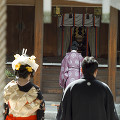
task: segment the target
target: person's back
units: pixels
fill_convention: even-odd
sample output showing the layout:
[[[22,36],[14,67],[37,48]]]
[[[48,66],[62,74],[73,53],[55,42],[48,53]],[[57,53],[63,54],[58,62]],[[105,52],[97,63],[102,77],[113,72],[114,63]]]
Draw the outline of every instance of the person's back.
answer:
[[[80,52],[79,54],[77,51],[77,47],[79,46],[75,45],[78,43],[74,42],[73,43],[71,52],[67,53],[66,54],[66,55],[62,61],[61,68],[61,70],[59,79],[59,83],[61,87],[65,89],[69,83],[70,83],[76,80],[81,78],[82,77],[81,66],[81,65],[83,58]]]
[[[114,118],[115,116],[110,113],[114,113],[114,107],[113,98],[111,93],[107,85],[99,81],[94,78],[93,78],[91,82],[88,81],[90,80],[81,79],[83,80],[77,80],[77,81],[72,83],[71,86],[71,98],[69,99],[72,99],[72,113],[68,115],[72,115],[72,120],[79,120],[81,118],[83,120],[108,120],[109,116],[111,119],[109,120],[114,120]],[[69,102],[65,105],[69,104]],[[78,82],[77,83],[77,84],[74,83]],[[110,116],[111,114],[111,118]],[[109,111],[106,111],[107,110]]]
[[[39,66],[35,61],[36,56],[32,56],[30,57],[26,55],[27,50],[23,49],[23,52],[21,56],[18,54],[15,55],[15,59],[12,63],[12,68],[15,72],[16,78],[16,80],[13,80],[7,84],[4,88],[4,93],[5,111],[5,120],[43,120],[44,118],[45,104],[44,99],[42,95],[42,93],[39,87],[32,83],[30,80],[34,75]]]
[[[95,61],[93,57],[86,57],[83,61],[82,65],[83,75],[84,73],[84,78],[77,80],[69,84],[64,93],[60,109],[61,107],[62,114],[58,116],[62,116],[61,119],[57,118],[57,120],[119,120],[115,109],[113,98],[112,94],[108,86],[104,83],[97,80],[96,79],[98,65],[97,61]]]
[[[82,77],[81,66],[81,65],[83,58],[81,54],[82,53],[77,53],[77,52],[73,50],[69,53],[68,53],[67,57],[68,55],[65,67],[65,73],[64,77],[67,79],[66,84],[66,86],[70,84],[72,82],[76,80],[81,78]]]

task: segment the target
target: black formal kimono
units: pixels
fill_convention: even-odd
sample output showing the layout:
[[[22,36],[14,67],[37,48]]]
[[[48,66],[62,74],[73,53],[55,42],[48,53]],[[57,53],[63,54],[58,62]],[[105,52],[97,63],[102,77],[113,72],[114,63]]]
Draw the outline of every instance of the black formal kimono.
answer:
[[[6,103],[5,108],[6,109],[5,118],[7,120],[11,120],[13,119],[20,120],[18,119],[23,120],[28,118],[30,120],[42,120],[44,119],[44,115],[45,105],[42,94],[39,87],[35,85],[31,82],[29,82],[25,85],[24,86],[20,86],[17,82],[13,80],[14,81],[12,81],[5,86],[4,91],[5,105]]]
[[[108,86],[104,83],[97,80],[92,76],[89,77],[77,80],[71,83],[65,90],[62,101],[60,107],[59,112],[58,110],[57,120],[119,120],[118,118],[114,104],[113,97],[111,92]]]

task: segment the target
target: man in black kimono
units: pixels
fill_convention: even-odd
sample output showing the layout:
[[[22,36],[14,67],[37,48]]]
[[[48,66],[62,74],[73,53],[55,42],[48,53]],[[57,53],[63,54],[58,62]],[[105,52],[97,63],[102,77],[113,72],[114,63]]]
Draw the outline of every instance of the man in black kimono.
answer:
[[[109,87],[104,83],[97,80],[96,81],[96,77],[98,69],[98,62],[92,57],[85,57],[82,63],[82,71],[84,75],[84,78],[77,80],[68,85],[68,86],[65,90],[62,101],[60,107],[59,112],[58,110],[57,120],[119,120],[117,115],[112,94]]]

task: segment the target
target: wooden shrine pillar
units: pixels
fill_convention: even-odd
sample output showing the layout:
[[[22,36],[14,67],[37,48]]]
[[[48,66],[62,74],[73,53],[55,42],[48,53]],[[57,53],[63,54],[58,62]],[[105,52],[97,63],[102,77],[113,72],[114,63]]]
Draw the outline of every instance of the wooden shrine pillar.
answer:
[[[42,85],[41,87],[42,79],[42,72],[43,56],[43,0],[36,0],[35,5],[35,32],[34,36],[35,34],[34,45],[34,54],[36,57],[36,61],[39,65],[39,67],[36,73],[35,74],[34,79],[34,83],[39,86],[40,86],[41,90],[42,88],[41,89]]]
[[[117,42],[118,26],[118,10],[114,8],[111,7],[110,16],[109,32],[109,36],[108,47],[108,84],[110,88],[112,91],[114,98],[115,101],[116,99],[115,89],[116,73],[116,62],[117,58],[116,60],[117,50]]]

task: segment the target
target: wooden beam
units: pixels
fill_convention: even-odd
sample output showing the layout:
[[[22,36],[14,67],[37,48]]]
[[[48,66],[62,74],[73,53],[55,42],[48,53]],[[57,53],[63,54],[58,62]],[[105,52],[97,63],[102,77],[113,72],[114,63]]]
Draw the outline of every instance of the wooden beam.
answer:
[[[91,4],[79,2],[75,2],[74,0],[73,1],[61,0],[52,0],[52,6],[56,6],[65,7],[99,7],[103,6],[100,4]]]
[[[7,0],[7,5],[15,5],[18,6],[16,5],[27,6],[35,6],[35,0]]]
[[[117,48],[117,40],[118,24],[118,10],[114,8],[111,7],[110,16],[109,32],[109,36],[108,49],[108,84],[112,91],[114,97],[114,101],[116,99],[115,88],[116,72],[116,62],[117,58],[116,60]]]
[[[70,1],[64,0],[52,0],[52,6],[68,7],[101,7],[101,4],[91,4],[79,2]],[[30,6],[35,6],[35,0],[7,0],[7,5],[15,5]]]
[[[36,73],[35,74],[34,79],[34,83],[39,86],[40,86],[41,89],[42,77],[42,67],[43,53],[43,0],[36,0],[35,7],[35,33],[34,48],[34,53],[36,57],[36,61],[39,65],[39,67]]]

